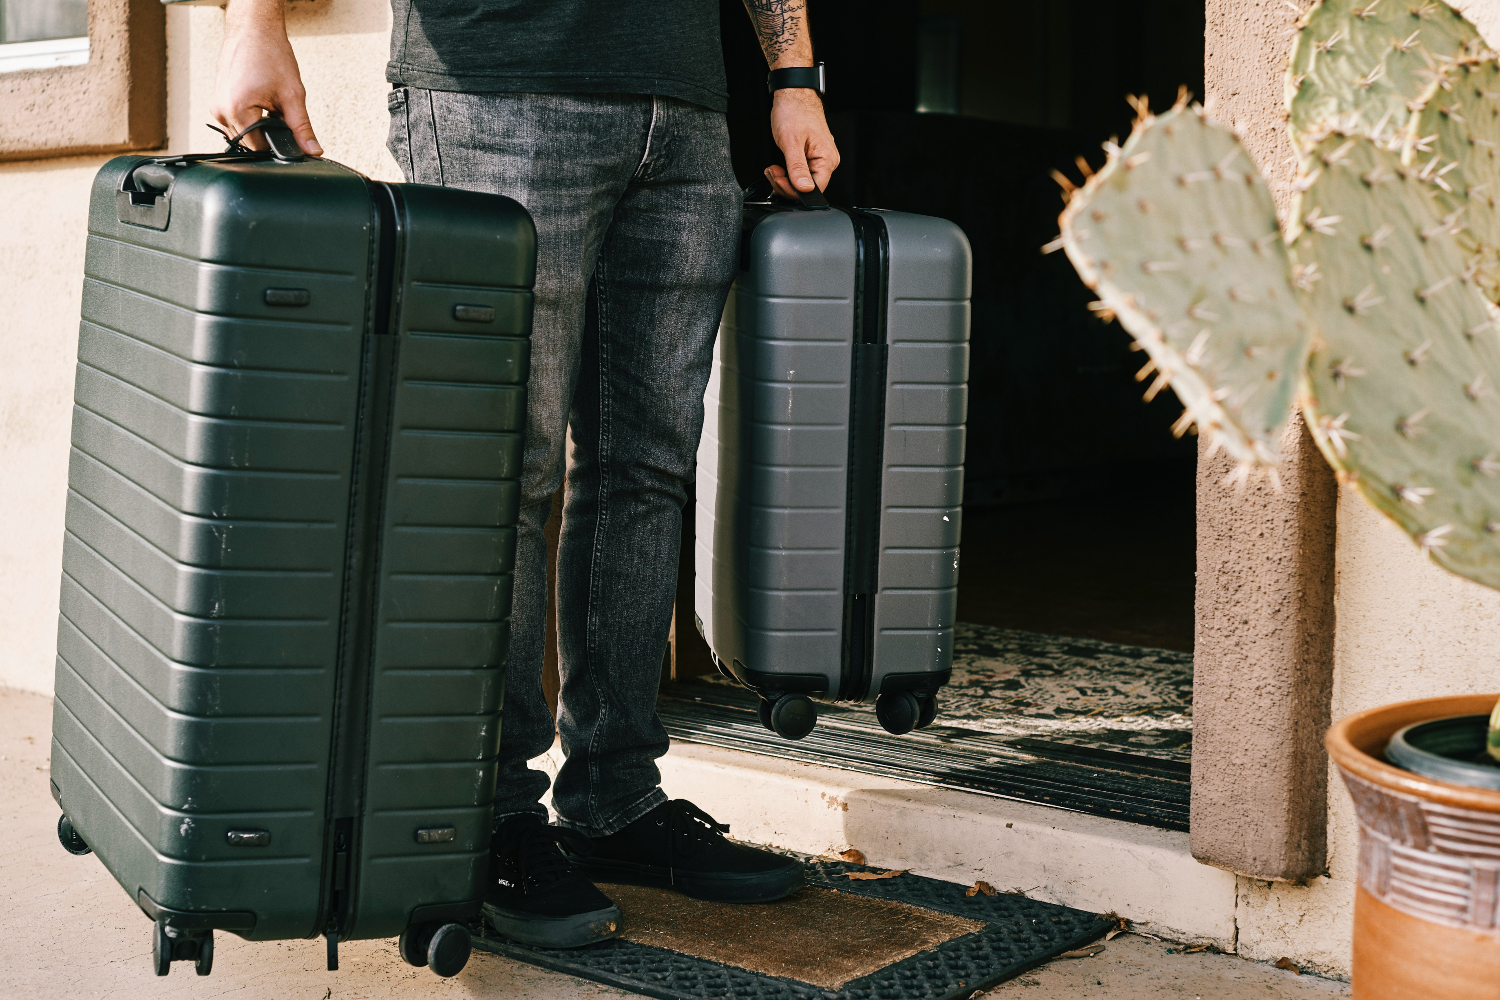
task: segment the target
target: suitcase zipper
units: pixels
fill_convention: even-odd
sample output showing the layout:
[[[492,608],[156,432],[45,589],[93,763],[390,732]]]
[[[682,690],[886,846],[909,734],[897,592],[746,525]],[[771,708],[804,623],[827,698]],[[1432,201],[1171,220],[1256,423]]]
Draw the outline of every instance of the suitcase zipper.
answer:
[[[324,861],[324,884],[319,924],[327,937],[328,970],[337,971],[337,942],[352,931],[356,905],[359,848],[365,789],[375,631],[378,614],[381,533],[398,342],[393,326],[402,244],[400,196],[388,185],[367,181],[372,202],[372,251],[354,452],[351,473],[340,644],[335,673],[335,696],[329,764]]]
[[[840,699],[861,700],[868,698],[873,675],[875,598],[878,589],[888,348],[887,339],[887,292],[889,280],[889,237],[884,221],[878,214],[855,209],[848,212],[854,229],[856,254],[848,448]]]

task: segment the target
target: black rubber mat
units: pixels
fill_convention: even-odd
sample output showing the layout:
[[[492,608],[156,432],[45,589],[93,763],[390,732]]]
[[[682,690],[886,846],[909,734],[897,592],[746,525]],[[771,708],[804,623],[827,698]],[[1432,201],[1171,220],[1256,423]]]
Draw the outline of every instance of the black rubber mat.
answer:
[[[819,721],[811,734],[797,741],[781,738],[762,727],[755,710],[756,697],[749,692],[718,684],[692,683],[667,686],[658,702],[658,712],[673,739],[1025,801],[1162,828],[1187,831],[1189,814],[1189,764],[1033,737],[1003,737],[963,729],[935,726],[898,737],[885,733],[868,713],[819,704]]]
[[[856,881],[837,877],[844,872],[873,870],[845,863],[806,859],[808,884],[961,916],[987,924],[982,930],[953,939],[832,990],[791,979],[773,977],[654,947],[618,940],[573,950],[536,949],[497,936],[486,927],[475,929],[474,944],[476,948],[662,1000],[929,1000],[958,1000],[994,986],[1061,953],[1101,936],[1114,924],[1112,918],[1010,894],[965,896],[965,886],[908,874],[886,880]]]

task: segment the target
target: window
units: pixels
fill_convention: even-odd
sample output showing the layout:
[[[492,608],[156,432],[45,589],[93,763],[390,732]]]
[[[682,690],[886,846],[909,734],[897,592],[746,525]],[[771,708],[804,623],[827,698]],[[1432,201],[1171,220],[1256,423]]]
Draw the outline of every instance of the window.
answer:
[[[0,161],[158,148],[165,139],[165,17],[160,0],[0,0]]]
[[[0,73],[87,64],[89,49],[87,30],[87,0],[0,0]]]

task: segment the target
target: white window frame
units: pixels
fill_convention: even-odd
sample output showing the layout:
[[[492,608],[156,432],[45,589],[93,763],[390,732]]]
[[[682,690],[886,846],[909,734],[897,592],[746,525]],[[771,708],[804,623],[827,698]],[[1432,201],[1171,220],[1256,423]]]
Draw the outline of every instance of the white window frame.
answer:
[[[15,42],[0,43],[0,74],[20,71],[86,65],[89,57],[89,38],[83,36]]]

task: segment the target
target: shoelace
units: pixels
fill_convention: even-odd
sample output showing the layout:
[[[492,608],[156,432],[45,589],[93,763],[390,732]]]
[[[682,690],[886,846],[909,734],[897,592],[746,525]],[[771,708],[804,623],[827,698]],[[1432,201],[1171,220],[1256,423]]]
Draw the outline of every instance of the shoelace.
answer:
[[[549,887],[577,874],[568,858],[561,851],[565,847],[575,855],[586,855],[592,848],[587,838],[567,829],[537,823],[521,826],[513,835],[517,840],[509,854],[514,861],[522,891],[528,895],[532,887]]]
[[[723,840],[729,829],[729,825],[719,823],[699,807],[683,798],[669,801],[668,833],[669,837],[668,854],[669,882],[675,885],[675,863],[679,856],[684,859],[691,858],[703,844],[713,844]]]

